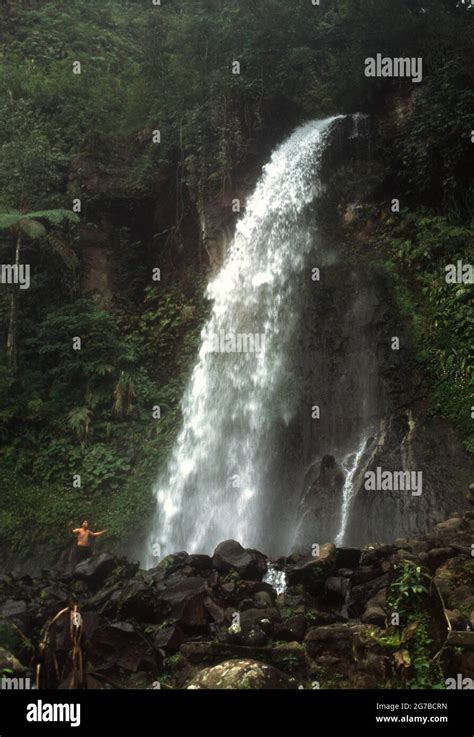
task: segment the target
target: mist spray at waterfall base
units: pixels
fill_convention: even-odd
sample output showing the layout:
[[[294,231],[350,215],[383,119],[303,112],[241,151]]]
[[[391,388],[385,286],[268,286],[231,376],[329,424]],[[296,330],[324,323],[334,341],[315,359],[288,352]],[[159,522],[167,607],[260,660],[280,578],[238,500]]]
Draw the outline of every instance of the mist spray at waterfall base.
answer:
[[[305,268],[308,254],[314,247],[314,227],[304,215],[322,188],[320,175],[321,159],[329,133],[337,118],[310,123],[298,129],[274,153],[263,173],[241,219],[224,265],[208,287],[207,294],[212,303],[212,312],[202,332],[198,358],[182,402],[183,423],[166,471],[157,481],[155,489],[157,509],[148,549],[148,565],[153,565],[165,555],[178,551],[209,553],[223,540],[235,539],[244,546],[266,551],[277,548],[284,552],[292,542],[297,501],[288,501],[284,514],[279,501],[272,492],[270,478],[274,456],[273,438],[275,425],[289,423],[293,410],[287,390],[289,379],[288,355],[291,351],[298,324],[297,276]],[[221,336],[264,336],[259,351],[226,352],[215,348]]]

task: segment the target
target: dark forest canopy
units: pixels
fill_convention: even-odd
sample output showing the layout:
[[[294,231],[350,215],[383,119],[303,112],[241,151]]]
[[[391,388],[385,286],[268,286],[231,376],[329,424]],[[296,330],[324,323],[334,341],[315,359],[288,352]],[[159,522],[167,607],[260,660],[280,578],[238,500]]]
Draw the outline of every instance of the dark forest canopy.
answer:
[[[78,0],[74,2],[3,2],[1,87],[4,113],[10,121],[10,129],[17,129],[15,117],[35,116],[26,126],[37,130],[36,137],[53,145],[57,156],[90,153],[109,166],[129,138],[149,141],[148,131],[158,126],[163,137],[159,157],[195,157],[198,171],[218,187],[245,159],[250,147],[263,139],[277,138],[304,119],[335,113],[376,110],[389,90],[407,87],[407,80],[367,79],[363,73],[365,59],[380,53],[390,56],[423,57],[424,83],[419,106],[419,124],[406,142],[407,153],[418,155],[420,165],[403,172],[414,192],[439,197],[438,165],[446,169],[447,189],[456,189],[452,196],[466,196],[462,141],[446,140],[446,133],[455,134],[471,116],[474,89],[472,68],[474,9],[455,0],[360,0],[322,0],[318,7],[305,0],[288,3],[281,0],[164,0],[160,7],[145,1],[106,0],[98,5]],[[144,151],[135,165],[136,184],[147,184],[153,165]],[[437,149],[433,169],[415,149],[423,143]],[[83,75],[71,75],[72,61],[81,60]],[[241,75],[230,73],[233,60],[241,63]],[[61,168],[58,160],[51,176]]]

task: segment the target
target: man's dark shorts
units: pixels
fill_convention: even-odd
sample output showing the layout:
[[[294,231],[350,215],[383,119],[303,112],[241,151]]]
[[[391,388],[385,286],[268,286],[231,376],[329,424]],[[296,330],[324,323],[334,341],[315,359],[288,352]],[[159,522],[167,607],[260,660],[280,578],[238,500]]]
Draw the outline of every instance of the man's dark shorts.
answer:
[[[78,565],[81,562],[88,559],[92,556],[92,551],[90,546],[82,546],[76,545],[74,551],[73,557],[73,561],[74,565]]]

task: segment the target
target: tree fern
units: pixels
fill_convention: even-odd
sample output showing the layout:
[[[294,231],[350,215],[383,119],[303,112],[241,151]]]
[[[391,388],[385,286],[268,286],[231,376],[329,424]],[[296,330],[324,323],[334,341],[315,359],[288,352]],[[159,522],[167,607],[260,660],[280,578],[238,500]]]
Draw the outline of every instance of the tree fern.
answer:
[[[8,230],[17,229],[30,237],[35,238],[43,237],[47,232],[45,226],[38,221],[45,220],[52,225],[60,225],[66,222],[77,224],[80,220],[77,214],[67,209],[53,209],[51,210],[36,211],[26,213],[15,210],[11,210],[0,212],[0,230]],[[36,232],[31,228],[31,223],[35,223]]]
[[[56,209],[28,212],[11,209],[0,213],[0,230],[7,230],[15,241],[15,264],[18,269],[21,256],[21,240],[23,235],[32,240],[46,239],[53,250],[60,254],[64,261],[70,265],[74,265],[76,261],[75,253],[59,238],[53,234],[48,234],[47,227],[40,221],[44,220],[48,225],[57,226],[67,222],[76,224],[80,222],[78,215],[69,210],[63,209]],[[7,350],[11,366],[16,369],[18,318],[18,288],[12,284],[9,326],[7,340]]]

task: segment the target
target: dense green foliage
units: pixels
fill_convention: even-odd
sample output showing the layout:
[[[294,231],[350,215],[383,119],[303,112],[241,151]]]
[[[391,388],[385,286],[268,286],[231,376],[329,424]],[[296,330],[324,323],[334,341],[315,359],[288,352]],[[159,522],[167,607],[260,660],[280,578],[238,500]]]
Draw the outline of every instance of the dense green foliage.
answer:
[[[430,617],[432,616],[430,596],[430,577],[427,571],[411,561],[404,561],[394,566],[393,576],[387,596],[389,632],[376,640],[391,653],[393,661],[394,681],[389,683],[389,687],[400,685],[405,688],[420,689],[445,688],[444,682],[439,663],[435,658],[436,653],[433,648],[433,639],[430,633]]]
[[[325,0],[315,7],[307,0],[166,0],[159,7],[146,0],[70,0],[2,0],[0,8],[0,260],[13,264],[17,239],[8,217],[22,217],[22,257],[32,265],[32,288],[18,296],[16,361],[4,350],[11,313],[11,289],[0,288],[0,319],[5,337],[0,347],[2,536],[14,550],[43,539],[58,547],[63,535],[61,525],[84,514],[110,527],[117,538],[143,520],[151,504],[151,484],[179,426],[179,402],[206,310],[202,295],[205,267],[198,243],[194,203],[199,196],[220,198],[231,189],[236,176],[260,162],[287,130],[309,118],[359,110],[382,115],[386,99],[411,92],[411,82],[389,79],[368,80],[363,73],[365,58],[376,54],[423,55],[425,82],[418,88],[402,133],[380,148],[387,172],[380,195],[400,196],[406,209],[399,219],[384,223],[385,256],[401,284],[401,303],[409,304],[418,332],[419,358],[434,383],[433,410],[449,416],[468,434],[471,367],[465,334],[470,325],[469,287],[450,287],[439,280],[447,260],[468,259],[472,236],[474,146],[471,142],[474,77],[472,66],[474,11],[458,0]],[[113,233],[108,243],[114,254],[113,304],[100,305],[85,286],[91,273],[85,242],[95,236],[100,243],[110,225]],[[72,222],[32,217],[31,213],[71,210],[75,199],[81,198],[80,228]],[[162,268],[162,282],[152,282],[152,267]],[[72,474],[81,474],[82,489],[72,489]],[[158,423],[151,414],[157,404],[163,413]],[[82,350],[74,351],[73,338],[81,337]],[[233,62],[240,61],[241,74],[232,74]],[[161,145],[152,142],[155,130],[161,133]],[[81,61],[81,74],[72,73],[76,61]]]
[[[472,340],[474,321],[472,301],[472,285],[463,283],[452,284],[446,282],[446,265],[456,266],[458,262],[472,263],[474,255],[474,232],[472,228],[452,224],[444,217],[418,210],[413,213],[403,212],[397,221],[389,220],[390,234],[387,238],[393,261],[398,267],[397,278],[400,300],[411,323],[419,363],[429,375],[433,386],[431,412],[448,417],[462,428],[468,450],[474,451],[474,434],[472,428],[471,406],[474,386],[474,344]],[[383,231],[387,235],[387,225]]]

